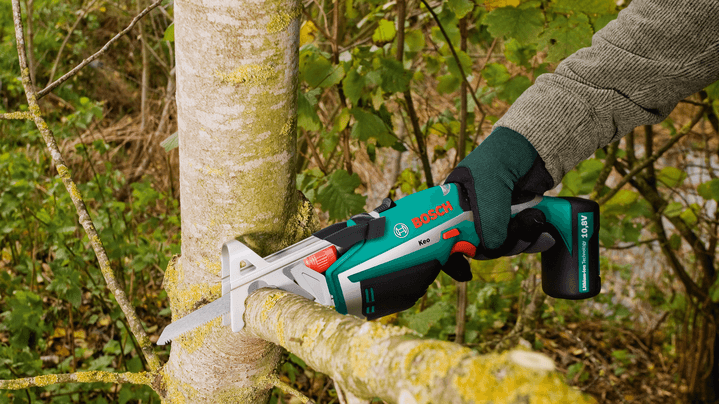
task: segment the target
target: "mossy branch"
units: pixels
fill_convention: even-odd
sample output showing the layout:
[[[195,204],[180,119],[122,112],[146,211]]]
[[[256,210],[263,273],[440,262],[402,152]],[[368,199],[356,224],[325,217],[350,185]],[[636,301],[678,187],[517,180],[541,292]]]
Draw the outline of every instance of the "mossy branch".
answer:
[[[379,397],[389,402],[440,403],[467,403],[494,402],[517,403],[531,401],[561,403],[580,403],[593,401],[564,383],[560,375],[554,371],[554,362],[542,354],[518,350],[498,354],[480,355],[468,348],[449,342],[424,339],[411,330],[362,320],[356,317],[340,315],[333,309],[280,290],[262,289],[247,297],[245,319],[247,331],[253,335],[282,346],[301,358],[314,369],[328,375],[339,383],[348,391],[361,398]]]
[[[153,387],[160,380],[155,372],[141,372],[135,373],[131,372],[121,373],[117,373],[101,371],[89,371],[66,374],[51,374],[12,380],[0,380],[0,389],[13,390],[17,390],[26,389],[32,387],[42,387],[55,384],[66,383],[92,383],[101,382],[106,383],[147,385]]]
[[[81,194],[71,176],[70,171],[61,154],[53,133],[43,118],[37,100],[37,95],[31,82],[25,45],[21,9],[19,0],[12,0],[13,17],[15,29],[15,34],[22,82],[28,103],[29,111],[47,146],[53,162],[62,181],[70,195],[77,212],[80,223],[83,227],[93,248],[108,288],[115,297],[127,320],[131,330],[141,348],[150,370],[155,371],[160,368],[160,361],[152,350],[153,346],[125,293],[117,282],[105,249],[94,226]]]

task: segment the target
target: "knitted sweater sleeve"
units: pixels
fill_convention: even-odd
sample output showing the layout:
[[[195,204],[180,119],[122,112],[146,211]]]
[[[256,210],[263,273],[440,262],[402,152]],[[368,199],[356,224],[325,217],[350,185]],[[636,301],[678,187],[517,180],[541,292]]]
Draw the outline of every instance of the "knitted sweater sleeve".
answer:
[[[524,92],[496,124],[513,130],[525,136],[537,150],[557,186],[565,173],[600,148],[620,138],[637,126],[658,123],[665,119],[680,100],[700,90],[718,79],[718,0],[634,0],[617,18],[593,36],[591,47],[581,49],[560,63],[554,73],[540,75],[534,84]]]

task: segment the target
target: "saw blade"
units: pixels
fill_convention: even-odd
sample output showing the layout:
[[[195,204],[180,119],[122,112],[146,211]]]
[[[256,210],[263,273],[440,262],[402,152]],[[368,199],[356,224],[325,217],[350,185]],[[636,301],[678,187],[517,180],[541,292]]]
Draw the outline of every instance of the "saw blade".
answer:
[[[226,313],[230,313],[230,295],[226,295],[206,305],[195,311],[168,325],[161,334],[157,342],[158,345],[164,345],[169,341]]]

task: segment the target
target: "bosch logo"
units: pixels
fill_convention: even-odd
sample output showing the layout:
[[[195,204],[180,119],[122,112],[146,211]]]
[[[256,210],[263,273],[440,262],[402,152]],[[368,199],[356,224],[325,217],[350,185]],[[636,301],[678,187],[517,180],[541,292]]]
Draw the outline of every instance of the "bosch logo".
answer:
[[[403,223],[399,223],[394,226],[394,234],[399,238],[404,238],[408,236],[409,235],[409,231],[408,227],[404,224]]]
[[[453,210],[453,208],[450,202],[446,201],[444,204],[438,205],[435,209],[431,209],[426,213],[424,213],[419,216],[412,219],[412,222],[416,229],[425,224],[437,219],[437,217],[442,216],[447,213]]]

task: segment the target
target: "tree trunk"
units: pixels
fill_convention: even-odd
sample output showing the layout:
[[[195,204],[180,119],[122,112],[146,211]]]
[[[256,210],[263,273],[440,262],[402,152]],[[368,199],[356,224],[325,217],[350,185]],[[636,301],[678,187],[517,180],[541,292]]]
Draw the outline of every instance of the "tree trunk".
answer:
[[[175,39],[177,59],[177,99],[179,134],[182,237],[182,255],[166,272],[165,285],[175,320],[220,296],[220,252],[223,241],[239,236],[262,257],[307,235],[312,209],[301,210],[295,188],[296,104],[300,4],[294,0],[210,1],[181,0],[175,2]],[[219,318],[174,340],[169,361],[165,367],[166,399],[170,402],[233,402],[254,403],[267,401],[269,386],[261,382],[277,365],[281,350],[276,345],[220,326]]]

